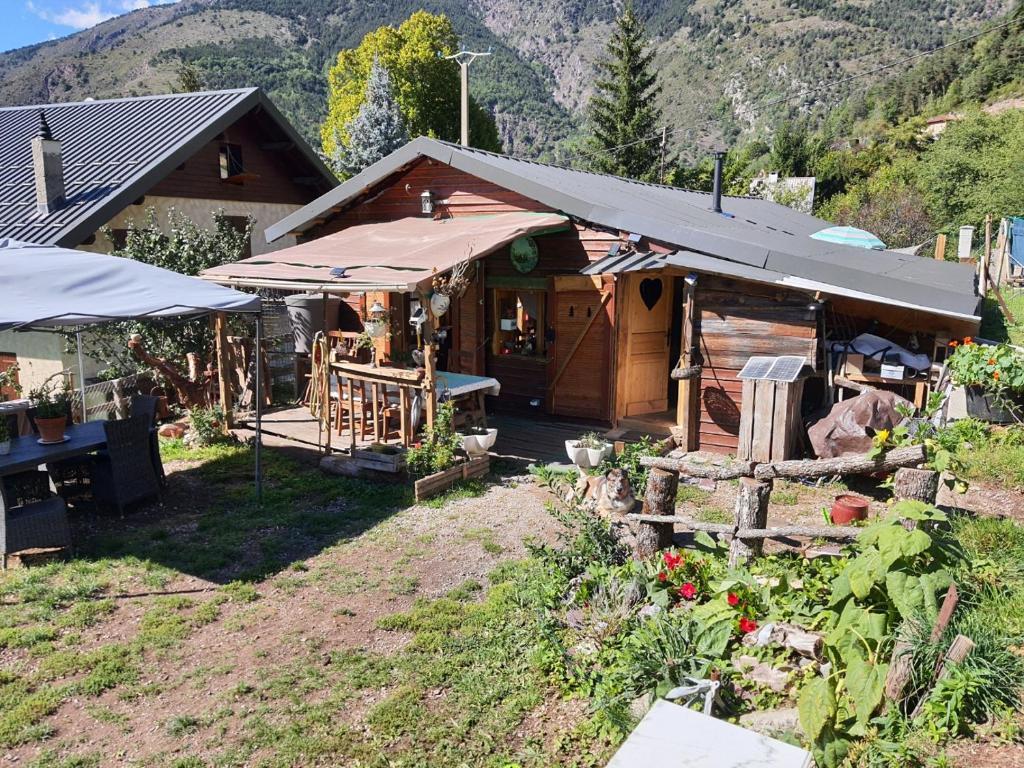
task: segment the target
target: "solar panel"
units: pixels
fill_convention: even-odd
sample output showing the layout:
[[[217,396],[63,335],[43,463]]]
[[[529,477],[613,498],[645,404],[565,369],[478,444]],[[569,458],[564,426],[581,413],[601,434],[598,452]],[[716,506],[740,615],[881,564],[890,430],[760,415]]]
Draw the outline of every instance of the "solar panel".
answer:
[[[779,356],[775,361],[765,378],[770,380],[786,382],[793,382],[798,378],[806,362],[806,358],[799,356]]]
[[[747,380],[761,380],[766,378],[777,358],[765,356],[753,356],[748,359],[743,368],[737,376],[737,378]]]
[[[799,356],[781,356],[777,357],[761,356],[751,356],[737,376],[737,378],[745,380],[766,380],[786,382],[791,382],[797,379],[806,363],[806,358]]]

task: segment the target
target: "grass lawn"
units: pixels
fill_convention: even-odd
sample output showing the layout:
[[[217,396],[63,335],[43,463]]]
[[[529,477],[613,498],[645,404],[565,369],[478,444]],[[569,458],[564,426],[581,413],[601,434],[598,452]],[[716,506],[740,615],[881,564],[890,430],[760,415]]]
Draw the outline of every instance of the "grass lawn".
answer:
[[[266,450],[264,505],[253,503],[250,450],[240,446],[217,446],[192,452],[171,440],[163,445],[165,461],[188,460],[188,466],[173,473],[170,510],[130,514],[125,522],[97,518],[76,529],[77,554],[73,560],[10,570],[0,580],[0,752],[35,767],[122,764],[144,766],[258,766],[585,765],[605,752],[580,730],[582,707],[563,701],[531,654],[536,643],[535,611],[521,596],[531,566],[506,559],[523,555],[522,545],[494,526],[487,506],[515,504],[515,490],[476,484],[414,509],[409,488],[327,476],[275,450]],[[473,574],[444,588],[463,569]],[[560,754],[567,743],[575,745],[568,758]],[[562,713],[550,723],[539,713]]]

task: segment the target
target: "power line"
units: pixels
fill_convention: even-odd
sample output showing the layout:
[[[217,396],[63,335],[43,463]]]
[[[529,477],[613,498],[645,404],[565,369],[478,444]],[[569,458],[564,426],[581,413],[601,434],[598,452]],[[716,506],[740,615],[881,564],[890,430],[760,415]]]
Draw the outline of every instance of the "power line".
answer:
[[[838,86],[891,69],[900,65],[923,58],[949,48],[965,43],[1006,27],[1019,23],[1018,19],[1010,19],[1001,23],[926,51],[919,52],[887,64],[880,65],[866,71],[817,86],[795,93],[762,102],[751,107],[754,115],[767,108]],[[589,150],[580,149],[575,151],[575,155],[594,156],[603,154],[612,155],[630,147],[660,139],[664,136],[711,122],[711,117],[702,122],[674,128],[666,128],[659,132],[635,140],[611,147]],[[850,61],[857,61],[871,54],[866,54]]]

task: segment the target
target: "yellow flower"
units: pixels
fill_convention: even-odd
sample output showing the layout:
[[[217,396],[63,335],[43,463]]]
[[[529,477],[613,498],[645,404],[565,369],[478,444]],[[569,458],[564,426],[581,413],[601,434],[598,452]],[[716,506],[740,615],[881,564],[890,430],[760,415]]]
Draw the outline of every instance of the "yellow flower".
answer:
[[[889,430],[882,429],[877,431],[875,436],[878,443],[883,445],[889,438],[890,434]]]

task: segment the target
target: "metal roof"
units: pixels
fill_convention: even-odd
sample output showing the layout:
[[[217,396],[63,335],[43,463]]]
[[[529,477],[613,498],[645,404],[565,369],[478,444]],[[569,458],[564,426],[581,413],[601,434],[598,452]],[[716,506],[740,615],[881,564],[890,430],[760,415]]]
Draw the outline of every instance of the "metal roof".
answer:
[[[332,173],[259,88],[229,90],[0,108],[0,236],[27,242],[75,247],[233,123],[256,109],[269,117],[286,139],[293,144],[297,159],[323,178],[320,189],[327,189],[337,183]],[[30,141],[38,131],[40,110],[61,145],[67,204],[47,215],[37,213]]]
[[[294,231],[306,231],[332,209],[343,208],[395,173],[426,156],[523,195],[582,221],[643,236],[678,248],[758,269],[842,288],[880,300],[960,316],[975,317],[980,300],[975,293],[974,268],[890,251],[870,250],[812,240],[810,234],[832,225],[824,220],[763,199],[725,196],[722,215],[712,211],[709,194],[527,161],[420,137],[266,230],[268,242]]]

